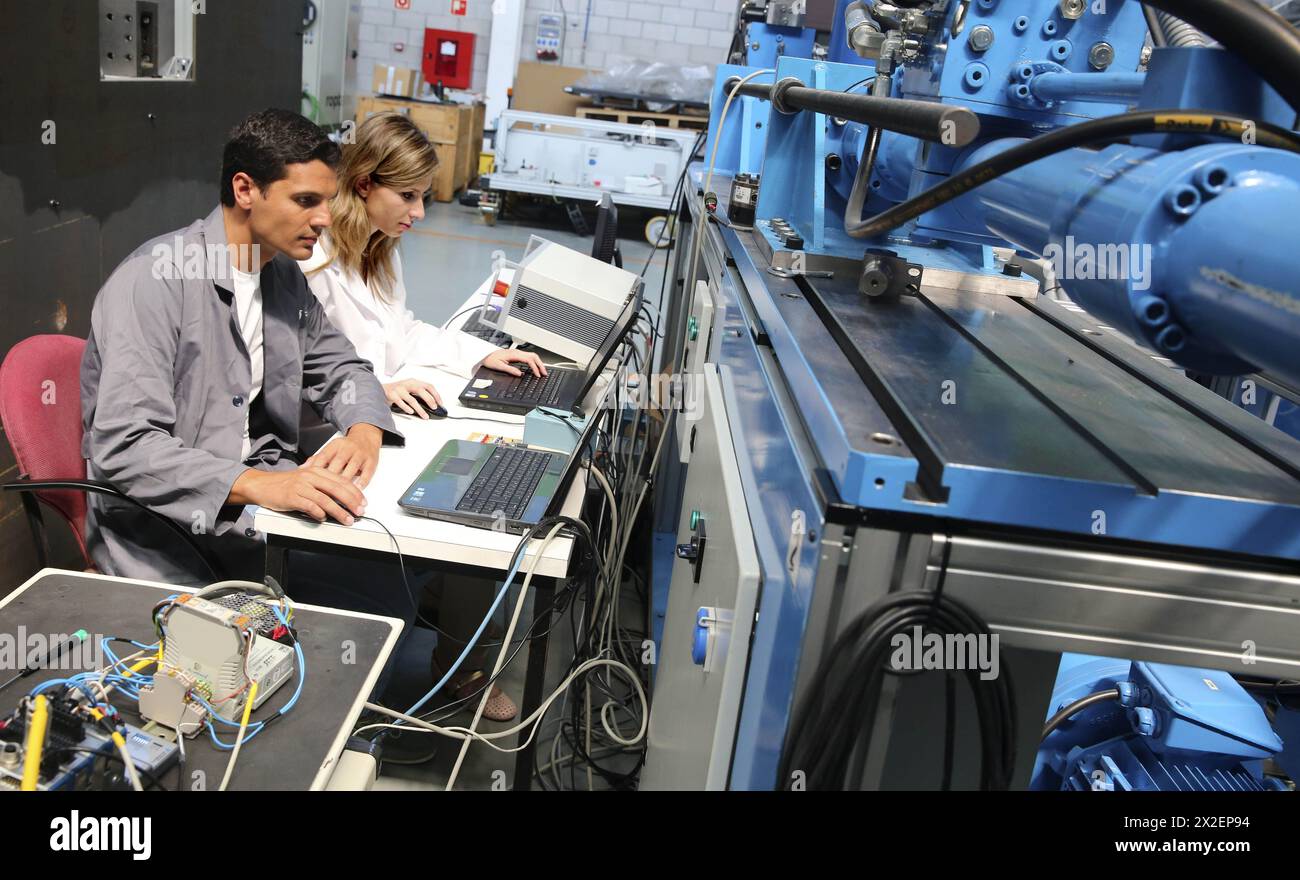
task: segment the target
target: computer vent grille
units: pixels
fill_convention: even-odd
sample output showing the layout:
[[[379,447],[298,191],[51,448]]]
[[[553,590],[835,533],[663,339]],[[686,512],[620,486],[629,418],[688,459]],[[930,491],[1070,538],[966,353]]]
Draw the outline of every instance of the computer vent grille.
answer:
[[[511,317],[593,349],[599,349],[614,326],[614,321],[564,302],[521,284],[517,288],[515,300],[511,307]]]

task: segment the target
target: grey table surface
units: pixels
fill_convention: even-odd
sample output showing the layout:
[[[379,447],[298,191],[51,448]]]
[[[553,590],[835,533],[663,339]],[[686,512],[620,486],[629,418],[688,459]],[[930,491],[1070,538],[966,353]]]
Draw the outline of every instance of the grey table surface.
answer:
[[[294,622],[304,654],[306,675],[298,703],[287,713],[242,747],[228,790],[300,790],[323,787],[380,669],[391,651],[402,622],[397,620],[296,604]],[[149,613],[156,603],[179,591],[175,587],[46,568],[0,602],[0,633],[17,639],[21,626],[28,633],[49,636],[85,630],[93,637],[116,636],[151,644],[155,639]],[[204,790],[217,790],[230,754],[215,747],[206,731],[186,740],[185,791],[196,790],[196,777]],[[24,695],[41,682],[75,673],[66,670],[40,671],[0,692],[0,713],[7,717]],[[266,718],[289,700],[296,686],[297,670],[294,677],[253,713],[253,719]],[[143,726],[132,699],[120,695],[112,701],[128,723]],[[224,743],[234,743],[235,728],[217,725],[217,733]],[[178,772],[174,767],[160,779],[169,790],[177,788]],[[135,649],[118,642],[112,648],[120,658]]]

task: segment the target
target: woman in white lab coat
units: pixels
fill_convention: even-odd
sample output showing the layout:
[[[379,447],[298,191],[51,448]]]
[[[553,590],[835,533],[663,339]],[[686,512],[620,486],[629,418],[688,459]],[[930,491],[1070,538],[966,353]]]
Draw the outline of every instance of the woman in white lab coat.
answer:
[[[299,263],[330,320],[373,365],[391,403],[407,413],[426,417],[417,400],[431,410],[442,404],[435,387],[403,373],[413,366],[433,366],[469,377],[479,365],[513,375],[522,374],[512,363],[523,363],[536,374],[545,375],[545,368],[535,353],[499,348],[459,331],[445,330],[417,319],[406,307],[406,290],[397,242],[424,214],[424,201],[432,187],[437,158],[432,144],[406,116],[390,113],[373,116],[357,127],[355,143],[344,146],[338,193],[331,203],[332,226],[320,239],[311,259]],[[439,641],[432,660],[436,679],[453,664],[487,613],[495,592],[494,583],[446,574],[431,592],[437,594]],[[466,699],[483,688],[486,649],[474,649],[442,692],[452,699]],[[483,716],[498,721],[510,720],[519,712],[514,702],[494,685]]]
[[[546,371],[536,353],[500,348],[456,330],[445,330],[417,319],[406,306],[407,293],[397,243],[424,215],[424,201],[431,189],[437,160],[433,145],[405,115],[388,113],[372,116],[357,128],[355,143],[344,146],[338,193],[331,203],[332,226],[321,237],[311,258],[299,264],[333,324],[347,336],[361,356],[371,362],[391,402],[409,414],[425,415],[415,401],[422,400],[430,410],[442,403],[432,384],[402,374],[411,366],[433,366],[469,377],[480,366],[516,376],[521,372],[511,363],[525,363],[540,376]]]

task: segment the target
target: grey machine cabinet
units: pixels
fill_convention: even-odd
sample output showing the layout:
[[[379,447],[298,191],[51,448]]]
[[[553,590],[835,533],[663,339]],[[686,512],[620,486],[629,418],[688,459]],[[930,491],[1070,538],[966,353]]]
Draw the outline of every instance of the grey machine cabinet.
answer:
[[[722,393],[725,377],[714,364],[705,364],[693,378],[704,382],[696,421],[681,413],[678,429],[693,437],[690,478],[686,483],[677,535],[678,545],[703,544],[698,559],[675,558],[660,654],[656,667],[647,756],[640,783],[641,790],[726,789],[761,579],[761,573]],[[705,626],[713,633],[702,665],[694,662],[692,648],[701,609],[709,609]]]

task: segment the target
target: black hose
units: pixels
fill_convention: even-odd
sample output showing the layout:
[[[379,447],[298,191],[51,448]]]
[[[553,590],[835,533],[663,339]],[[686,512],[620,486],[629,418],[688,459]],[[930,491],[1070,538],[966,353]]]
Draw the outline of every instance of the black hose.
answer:
[[[786,78],[772,85],[749,83],[741,85],[739,77],[731,77],[724,84],[724,91],[769,101],[778,112],[789,114],[802,110],[820,113],[826,116],[854,121],[949,146],[966,146],[978,136],[981,127],[978,116],[968,108],[918,100],[871,95],[862,95],[839,91],[805,87],[797,78]]]
[[[1130,112],[1079,123],[1036,137],[975,165],[920,194],[884,211],[854,229],[853,236],[859,238],[873,238],[891,231],[906,222],[956,199],[979,186],[1038,160],[1073,148],[1111,143],[1136,135],[1156,133],[1175,133],[1240,138],[1251,131],[1258,145],[1300,153],[1300,135],[1277,126],[1215,111],[1173,109]]]
[[[1069,718],[1092,705],[1120,698],[1120,692],[1116,687],[1108,690],[1090,694],[1064,707],[1054,715],[1049,720],[1044,726],[1040,741],[1045,740],[1054,731]]]
[[[869,192],[870,178],[874,170],[882,135],[880,126],[871,126],[867,133],[845,213],[845,230],[848,235],[855,236],[855,230],[863,224],[863,212]],[[892,89],[892,76],[883,72],[872,79],[872,94],[888,98]]]
[[[1193,26],[1236,55],[1262,79],[1279,92],[1295,110],[1300,113],[1300,33],[1281,16],[1271,10],[1246,0],[1147,0],[1147,5],[1168,13]]]
[[[788,789],[796,772],[803,773],[807,790],[841,790],[859,787],[871,747],[873,722],[880,703],[884,678],[891,670],[892,635],[912,632],[915,626],[928,633],[991,637],[986,625],[962,604],[937,592],[919,590],[895,593],[872,606],[848,624],[835,642],[794,715],[780,764],[778,786]],[[985,681],[974,668],[963,671],[974,697],[981,742],[980,789],[1005,790],[1010,784],[1015,767],[1016,727],[1014,689],[1009,669],[1003,664],[995,680]],[[950,784],[950,770],[945,759],[944,784]]]

